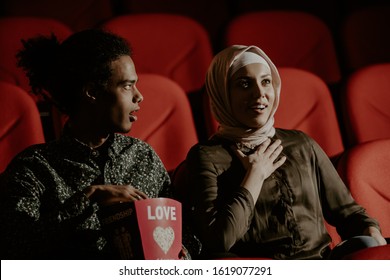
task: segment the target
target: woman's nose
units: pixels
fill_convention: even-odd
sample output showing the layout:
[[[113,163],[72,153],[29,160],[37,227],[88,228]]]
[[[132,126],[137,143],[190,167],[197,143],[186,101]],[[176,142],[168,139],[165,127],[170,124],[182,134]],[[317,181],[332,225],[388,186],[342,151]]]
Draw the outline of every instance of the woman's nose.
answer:
[[[264,89],[260,86],[256,86],[253,90],[252,94],[254,98],[265,98],[266,96],[265,89]]]

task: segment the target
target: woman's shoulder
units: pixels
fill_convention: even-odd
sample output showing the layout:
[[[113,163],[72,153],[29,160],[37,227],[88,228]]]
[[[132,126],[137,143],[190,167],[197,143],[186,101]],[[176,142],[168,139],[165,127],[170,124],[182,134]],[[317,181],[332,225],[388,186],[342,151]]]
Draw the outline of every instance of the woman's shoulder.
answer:
[[[279,138],[299,138],[306,139],[310,137],[304,132],[300,130],[290,129],[276,128],[276,131],[275,135]]]
[[[275,137],[282,140],[282,144],[284,148],[293,150],[296,152],[299,150],[308,152],[310,151],[317,154],[319,153],[323,153],[322,149],[316,141],[310,136],[304,132],[299,130],[283,129],[277,128],[276,131]]]
[[[211,137],[211,138],[205,141],[200,142],[194,145],[190,150],[188,154],[190,158],[194,156],[199,157],[206,157],[215,159],[228,156],[230,155],[229,150],[229,146],[232,144],[226,140],[223,139],[218,137]]]
[[[314,140],[307,134],[304,132],[300,130],[290,129],[286,129],[276,128],[275,138],[282,140],[282,142],[287,143],[285,142],[290,142],[302,144],[306,143],[310,146]]]

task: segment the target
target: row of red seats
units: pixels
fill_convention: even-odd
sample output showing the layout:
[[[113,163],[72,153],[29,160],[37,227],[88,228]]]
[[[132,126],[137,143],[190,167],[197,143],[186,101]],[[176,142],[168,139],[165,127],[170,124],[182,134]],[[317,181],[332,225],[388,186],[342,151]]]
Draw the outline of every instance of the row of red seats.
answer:
[[[183,89],[172,80],[161,75],[151,74],[140,74],[139,87],[141,91],[145,96],[145,101],[140,112],[140,123],[134,127],[132,134],[142,139],[147,140],[159,151],[168,169],[172,169],[183,159],[188,148],[198,140],[190,104]],[[281,67],[280,72],[283,83],[281,103],[275,117],[275,125],[282,128],[297,129],[304,131],[314,138],[323,148],[330,157],[335,157],[344,151],[342,136],[329,89],[320,78],[309,72],[294,68],[285,68]],[[388,78],[390,74],[390,64],[383,64],[367,67],[357,72],[350,77],[346,91],[344,104],[346,108],[345,123],[350,130],[349,134],[354,141],[354,145],[371,140],[390,138],[389,120],[390,116],[387,109],[390,103],[390,96],[387,94],[390,88],[390,82]],[[6,101],[13,102],[10,98],[21,98],[6,92],[11,91],[10,87],[2,86],[3,101],[1,106],[6,106],[1,112],[8,115],[2,119],[2,127],[9,127],[8,117],[12,119],[11,108],[19,109],[16,105],[8,106]],[[216,131],[218,124],[212,117],[209,110],[205,110],[205,117],[208,121],[209,134]],[[168,145],[177,141],[184,145],[180,150],[181,145]],[[174,152],[169,151],[172,147],[176,147]],[[31,98],[25,91],[26,97]],[[20,88],[18,92],[24,91]],[[163,130],[167,132],[160,134]]]
[[[87,28],[93,27],[116,16],[127,14],[162,13],[178,14],[190,17],[202,24],[211,39],[215,50],[223,46],[223,36],[224,30],[231,20],[245,13],[256,11],[301,11],[314,15],[322,20],[330,30],[335,39],[341,62],[345,68],[355,70],[359,67],[378,62],[385,57],[389,59],[388,49],[389,41],[383,34],[389,24],[389,4],[387,0],[373,0],[369,1],[359,0],[320,0],[316,1],[300,0],[291,1],[287,0],[261,1],[255,0],[215,0],[211,1],[205,0],[156,0],[152,1],[134,0],[81,0],[74,3],[58,0],[42,0],[32,2],[28,0],[3,0],[1,16],[26,16],[49,17],[54,18],[66,24],[76,31]]]
[[[243,14],[233,19],[228,23],[224,32],[223,46],[235,44],[256,45],[261,47],[273,60],[277,67],[295,67],[313,72],[321,78],[330,86],[340,82],[342,78],[339,60],[337,54],[333,35],[327,25],[320,19],[310,14],[297,11],[261,11]],[[164,74],[179,82],[186,92],[198,90],[203,83],[204,72],[208,65],[213,53],[209,35],[199,23],[188,17],[170,14],[130,14],[111,18],[99,25],[128,38],[136,51],[135,59],[139,58],[142,63],[138,63],[141,72],[151,72]],[[353,70],[374,63],[390,61],[388,51],[390,43],[387,36],[383,36],[381,27],[376,25],[383,24],[390,14],[390,9],[364,10],[357,15],[349,16],[355,19],[347,22],[342,32],[343,43],[346,48],[343,55],[344,60],[348,60],[349,67]],[[60,21],[50,20],[46,18],[39,23],[39,18],[20,18],[6,17],[1,19],[2,33],[9,35],[7,40],[33,34],[37,32],[46,33],[53,31],[62,39],[74,31]],[[6,51],[0,64],[12,65],[16,67],[12,56]],[[13,49],[18,46],[19,40],[6,43]],[[360,18],[370,19],[362,29]]]
[[[140,80],[139,87],[146,98],[143,108],[139,113],[139,120],[132,130],[131,135],[139,137],[150,143],[161,157],[164,163],[170,171],[176,168],[185,157],[187,151],[197,140],[195,128],[189,109],[189,103],[183,91],[176,83],[160,75],[146,74],[140,74]],[[340,175],[351,191],[352,196],[367,209],[368,213],[380,221],[384,237],[390,237],[390,224],[388,218],[390,214],[390,189],[386,187],[390,184],[390,173],[388,169],[390,165],[390,154],[386,152],[390,149],[390,138],[365,142],[345,151],[336,165]],[[0,110],[4,115],[0,120],[0,154],[2,155],[0,163],[0,172],[4,170],[9,161],[19,152],[30,145],[44,142],[43,132],[38,111],[35,103],[22,88],[5,82],[0,82]],[[379,255],[371,250],[363,254],[358,258],[373,257],[382,258],[390,252],[388,246],[386,251],[382,247]],[[333,246],[339,242],[340,238],[334,228],[327,225],[333,240]],[[150,115],[155,116],[152,123]]]
[[[147,15],[127,15],[108,20],[102,26],[128,39],[135,50],[134,58],[138,72],[160,74],[178,83],[188,95],[192,101],[200,96],[199,92],[202,87],[206,70],[212,58],[212,51],[206,32],[198,23],[187,17],[163,14]],[[239,43],[261,45],[280,68],[291,67],[308,71],[316,75],[329,86],[341,79],[331,36],[325,26],[313,16],[295,12],[264,12],[260,15],[252,13],[239,18],[231,24],[227,32],[228,44]],[[351,125],[360,114],[356,115],[350,107],[352,103],[346,100],[342,102],[342,111],[346,119],[342,134],[349,141],[340,141],[338,126],[334,121],[333,112],[330,114],[314,110],[313,104],[320,104],[319,100],[330,99],[326,97],[317,98],[313,88],[308,86],[312,82],[306,82],[306,86],[299,83],[298,78],[315,79],[296,70],[283,70],[280,72],[295,72],[284,77],[282,106],[297,104],[288,110],[280,110],[276,120],[278,126],[301,129],[308,132],[312,130],[307,127],[322,127],[305,120],[306,113],[311,112],[319,117],[306,118],[317,120],[326,115],[326,119],[322,118],[322,122],[326,122],[328,126],[333,126],[332,134],[334,138],[330,140],[324,138],[319,128],[317,133],[310,133],[324,148],[332,156],[343,150],[343,142],[349,146],[356,143],[374,138],[377,125],[373,125],[365,118],[357,123],[365,122],[374,135],[366,138],[367,132],[359,132],[360,136],[352,135],[357,129],[355,124]],[[34,18],[2,18],[0,22],[0,38],[3,42],[0,54],[0,79],[15,83],[28,91],[29,87],[27,79],[22,71],[16,67],[15,53],[21,46],[20,39],[42,34],[56,33],[61,40],[73,33],[67,26],[52,19]],[[191,102],[195,120],[200,117],[205,117],[205,127],[196,126],[198,131],[204,128],[206,137],[215,131],[216,125],[210,114],[207,102]],[[386,96],[380,97],[386,86],[376,82],[377,89],[371,88],[378,96],[373,102],[380,100],[380,104],[386,104]],[[256,32],[273,21],[281,23],[272,28],[265,30],[262,36],[256,36]],[[380,130],[386,137],[386,116]],[[386,66],[378,66],[379,70],[371,70],[368,72],[381,72]],[[294,112],[294,121],[290,120],[292,114],[288,112]],[[284,31],[289,36],[281,36]],[[287,78],[295,74],[296,78]],[[348,129],[349,134],[343,131]],[[326,141],[333,142],[328,145]]]
[[[168,170],[172,170],[181,162],[190,146],[197,142],[197,137],[188,100],[184,97],[196,91],[197,87],[190,88],[188,81],[195,82],[191,78],[196,71],[195,67],[200,60],[192,58],[193,64],[185,65],[186,58],[191,57],[199,48],[196,43],[201,44],[207,36],[200,35],[184,37],[174,34],[180,38],[196,39],[195,43],[184,40],[180,40],[164,48],[162,41],[166,36],[157,37],[158,41],[151,46],[159,46],[161,50],[152,49],[145,53],[146,57],[156,53],[155,59],[164,56],[162,51],[173,51],[180,54],[180,59],[171,58],[165,62],[176,62],[169,67],[170,71],[153,74],[141,74],[147,72],[157,72],[152,68],[148,69],[141,58],[142,52],[137,53],[138,49],[143,49],[143,43],[137,48],[130,39],[137,54],[134,58],[140,75],[140,83],[139,87],[145,98],[144,108],[140,112],[140,121],[131,134],[147,141],[156,149],[166,165]],[[317,140],[323,147],[329,156],[334,156],[344,151],[342,140],[330,92],[326,83],[319,76],[302,69],[288,67],[280,67],[280,72],[283,80],[282,101],[276,119],[276,126],[301,129]],[[377,126],[382,134],[378,138],[386,138],[388,130],[388,117],[386,110],[389,98],[383,94],[389,86],[388,81],[389,65],[382,64],[362,69],[349,77],[345,93],[345,112],[349,119],[346,125],[353,130],[363,122],[370,132],[374,132]],[[47,31],[39,31],[35,30],[26,37],[14,36],[14,41],[19,44],[19,39],[30,37],[38,33],[44,34],[53,31],[47,21],[39,19],[28,19],[30,24],[23,23],[20,29],[13,28],[22,32],[35,27],[32,23],[36,21],[42,23]],[[18,118],[11,117],[10,119],[4,118],[8,123],[0,125],[2,133],[0,137],[1,144],[12,133],[7,127],[16,127],[11,123],[21,123]],[[2,79],[18,84],[18,74],[14,74],[0,61]],[[361,109],[353,110],[353,100],[358,99],[359,95],[367,99],[361,102]],[[10,140],[1,155],[11,154],[12,149],[15,145],[15,141]],[[10,35],[2,42],[12,42],[12,36],[0,25],[0,34],[4,33]],[[5,101],[1,101],[8,109],[6,116],[12,116],[10,108],[17,110],[17,105],[6,105]],[[375,116],[375,112],[380,112],[379,117],[383,124],[379,126],[379,121],[370,120],[370,116]],[[210,133],[216,128],[214,120],[206,118],[211,128]],[[16,87],[8,84],[0,91],[5,93]],[[201,35],[203,30],[195,23],[193,30]],[[175,48],[182,44],[187,47],[182,52]],[[181,67],[185,70],[178,71],[176,76],[172,74],[177,67]],[[205,115],[209,113],[206,107],[200,108]],[[23,137],[27,139],[26,129],[22,129]],[[387,198],[388,205],[388,197],[385,190],[380,196]],[[368,109],[372,110],[370,114],[364,114],[363,110]],[[188,18],[181,21],[193,24]],[[369,135],[361,131],[355,135]],[[28,81],[21,74],[21,81]],[[149,26],[154,26],[153,21],[149,21]],[[183,28],[188,33],[193,29]],[[66,33],[62,38],[66,38],[71,32]],[[356,93],[355,89],[362,90],[360,94]],[[14,58],[5,54],[4,58]],[[363,117],[362,121],[358,122],[358,117]],[[158,114],[160,118],[156,118],[156,113],[160,109]],[[175,15],[176,20],[183,18]],[[177,145],[172,145],[173,141],[177,141]],[[10,99],[4,94],[8,103]],[[148,66],[153,67],[154,61]],[[179,76],[183,73],[191,74]],[[21,112],[28,111],[24,108]],[[180,116],[178,121],[175,116]],[[374,73],[371,77],[368,73]],[[365,141],[373,139],[362,139]],[[165,14],[160,17],[165,18]],[[137,127],[142,128],[137,131]],[[372,160],[370,164],[374,165]]]

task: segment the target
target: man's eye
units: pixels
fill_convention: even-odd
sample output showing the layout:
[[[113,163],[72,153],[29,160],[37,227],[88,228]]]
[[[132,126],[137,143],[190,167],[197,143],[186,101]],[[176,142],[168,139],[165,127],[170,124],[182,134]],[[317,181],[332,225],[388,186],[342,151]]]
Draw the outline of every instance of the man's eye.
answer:
[[[125,85],[124,89],[125,87],[125,90],[130,90],[132,87],[132,85],[128,84],[130,85]]]

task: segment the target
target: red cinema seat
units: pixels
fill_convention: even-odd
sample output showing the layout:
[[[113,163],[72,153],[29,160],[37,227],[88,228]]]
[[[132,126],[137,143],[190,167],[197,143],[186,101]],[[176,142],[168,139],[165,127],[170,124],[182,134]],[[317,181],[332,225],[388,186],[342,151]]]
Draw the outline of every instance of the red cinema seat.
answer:
[[[255,45],[264,50],[273,61],[277,67],[291,67],[298,68],[312,72],[321,78],[329,85],[337,84],[341,79],[341,75],[332,35],[328,27],[318,17],[304,12],[294,11],[282,11],[273,10],[269,11],[260,11],[242,14],[231,20],[226,29],[226,45]]]
[[[102,27],[127,39],[134,50],[133,58],[138,73],[151,73],[163,75],[178,83],[183,88],[186,93],[196,92],[202,88],[204,81],[205,74],[212,59],[212,48],[206,30],[197,22],[191,18],[179,15],[169,14],[129,14],[115,17],[103,23]]]
[[[367,210],[368,214],[379,221],[383,236],[387,238],[390,237],[390,173],[390,139],[385,139],[381,140],[376,140],[360,144],[348,150],[338,163],[338,172],[346,184],[355,200]]]
[[[230,19],[230,3],[225,0],[215,0],[211,1],[207,0],[170,0],[136,1],[122,0],[121,7],[122,7],[121,12],[124,14],[134,14],[157,13],[162,13],[177,14],[189,17],[200,23],[206,30],[212,43],[216,48],[220,46],[221,37],[223,33],[225,24]],[[207,12],[203,9],[199,7],[207,7]]]
[[[257,11],[274,10],[295,10],[304,12],[312,14],[322,19],[331,29],[338,28],[338,26],[340,19],[343,15],[344,11],[342,6],[339,0],[322,0],[318,1],[298,0],[291,1],[291,0],[262,1],[257,0],[241,0],[237,1],[235,10],[237,14],[240,13]]]
[[[0,39],[1,43],[0,48],[0,80],[11,82],[19,86],[28,92],[30,92],[30,88],[28,79],[22,69],[17,67],[17,60],[15,55],[22,47],[21,39],[25,40],[38,35],[49,35],[53,33],[61,40],[63,40],[69,36],[72,32],[66,25],[54,19],[33,17],[5,17],[0,19]],[[35,101],[39,100],[37,96],[32,95]]]
[[[68,26],[75,31],[80,31],[88,28],[92,28],[101,22],[113,16],[113,8],[114,4],[111,2],[118,2],[118,0],[114,1],[100,0],[82,0],[74,1],[52,0],[40,0],[36,1],[24,0],[2,0],[2,12],[4,15],[16,17],[30,16],[43,18],[47,18],[49,17],[60,21]]]
[[[390,63],[373,65],[361,68],[349,76],[343,97],[344,99],[343,105],[345,108],[344,122],[347,129],[348,141],[351,146],[368,141],[379,139],[383,139],[390,138]]]
[[[303,131],[317,141],[329,157],[337,156],[344,151],[343,142],[335,109],[331,94],[329,89],[322,79],[311,73],[303,70],[291,68],[283,68],[279,70],[282,82],[281,97],[279,107],[275,115],[275,126],[288,129],[295,129]]]
[[[188,151],[198,140],[189,102],[184,90],[175,82],[163,76],[152,74],[138,74],[139,78],[137,86],[144,98],[143,102],[140,104],[141,109],[137,114],[139,119],[133,125],[132,129],[128,135],[139,138],[149,143],[155,150],[162,160],[167,170],[171,171],[177,167],[186,157]]]
[[[14,156],[26,148],[31,145],[45,142],[40,116],[35,102],[24,90],[15,85],[0,81],[0,173],[4,171],[7,166]]]
[[[390,260],[390,244],[389,244],[382,246],[372,247],[360,250],[356,252],[346,256],[342,259],[347,260]]]
[[[388,30],[390,23],[390,6],[388,1],[387,5],[379,5],[357,9],[349,14],[342,23],[340,31],[340,39],[343,61],[348,71],[352,72],[364,67],[374,64],[381,63],[390,63],[390,38]]]

